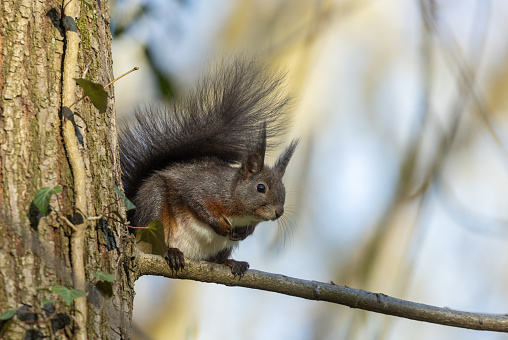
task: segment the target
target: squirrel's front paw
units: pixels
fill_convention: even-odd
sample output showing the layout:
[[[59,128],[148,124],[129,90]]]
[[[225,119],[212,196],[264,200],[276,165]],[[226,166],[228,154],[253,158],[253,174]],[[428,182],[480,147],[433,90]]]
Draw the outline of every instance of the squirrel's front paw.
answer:
[[[234,276],[238,276],[237,275],[241,277],[245,274],[249,267],[249,263],[242,261],[238,261],[231,259],[226,259],[223,263],[231,268],[231,271]]]
[[[179,248],[168,248],[168,250],[165,256],[164,257],[165,259],[172,271],[176,271],[181,270],[183,269],[185,265],[185,261],[184,257],[183,252],[178,249]]]
[[[223,236],[228,236],[231,232],[231,225],[227,219],[222,217],[213,221],[210,225],[218,235]]]
[[[255,227],[253,226],[245,226],[241,227],[237,227],[233,229],[229,237],[229,239],[233,241],[237,241],[244,240],[245,238],[253,233]]]

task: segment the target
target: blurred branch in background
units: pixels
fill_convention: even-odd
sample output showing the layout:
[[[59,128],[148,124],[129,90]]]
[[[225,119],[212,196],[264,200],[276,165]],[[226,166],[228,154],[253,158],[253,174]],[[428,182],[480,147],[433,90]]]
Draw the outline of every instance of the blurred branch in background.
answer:
[[[396,272],[395,286],[393,291],[398,292],[397,296],[405,296],[410,280],[419,250],[424,241],[426,230],[422,224],[430,207],[431,195],[430,189],[434,186],[448,202],[449,213],[460,223],[484,231],[494,220],[483,219],[462,204],[451,202],[455,196],[445,196],[442,170],[455,141],[461,121],[468,109],[469,101],[474,105],[474,109],[504,157],[504,163],[508,160],[508,154],[501,138],[495,130],[487,107],[475,84],[485,45],[489,22],[490,6],[488,1],[476,2],[476,9],[469,42],[468,61],[466,61],[454,36],[439,14],[438,6],[434,0],[419,0],[419,9],[424,27],[422,41],[421,67],[422,93],[419,114],[415,115],[420,124],[414,124],[415,130],[411,135],[412,139],[408,141],[408,148],[401,164],[401,174],[393,201],[389,206],[370,238],[371,242],[366,245],[363,261],[360,265],[364,281],[360,286],[373,287],[374,273],[384,259],[381,254],[395,236],[396,220],[410,203],[415,206],[416,211],[413,219],[414,223],[404,226],[408,229],[400,245],[405,249],[403,259]],[[456,74],[457,94],[451,109],[448,123],[440,122],[432,106],[432,99],[434,76],[433,59],[436,54],[443,54],[448,61],[451,72]],[[428,144],[429,133],[433,128],[437,130],[438,139],[429,143],[435,147],[421,185],[415,191],[414,186],[425,163],[424,145]],[[351,324],[346,338],[359,338],[358,331],[367,321],[365,313],[355,313],[356,317]],[[383,339],[387,337],[392,319],[385,319],[376,338]]]

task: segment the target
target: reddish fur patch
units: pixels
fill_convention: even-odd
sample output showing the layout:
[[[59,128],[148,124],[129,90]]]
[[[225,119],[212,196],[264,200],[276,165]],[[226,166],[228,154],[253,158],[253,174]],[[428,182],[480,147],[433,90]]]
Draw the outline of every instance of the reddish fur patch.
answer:
[[[218,202],[210,200],[206,200],[205,203],[206,206],[208,211],[212,213],[212,215],[218,218],[222,217],[223,216],[228,216],[230,215],[225,206],[222,202]]]
[[[211,200],[205,200],[205,205],[207,210],[212,216],[220,221],[218,225],[211,225],[219,235],[223,235],[231,232],[231,228],[228,223],[224,219],[224,217],[230,217],[231,213],[226,207],[226,206],[223,202],[219,202]]]
[[[165,199],[160,210],[159,216],[159,220],[163,223],[165,236],[166,240],[166,244],[169,244],[169,240],[172,234],[173,234],[177,227],[177,222],[175,218],[175,214],[166,200]]]
[[[227,217],[243,215],[239,208],[234,202],[230,202],[230,204],[229,205],[224,202],[219,201],[215,200],[211,200],[205,199],[207,210],[213,212],[214,216],[218,217],[221,216],[227,216]]]

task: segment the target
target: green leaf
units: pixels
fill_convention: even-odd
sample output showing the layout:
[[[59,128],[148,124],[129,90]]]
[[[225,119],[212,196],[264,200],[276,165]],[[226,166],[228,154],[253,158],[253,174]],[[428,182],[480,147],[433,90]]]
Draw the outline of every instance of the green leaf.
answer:
[[[96,271],[98,272],[94,272],[94,276],[99,279],[104,280],[108,282],[113,282],[115,279],[115,277],[111,274],[101,271]]]
[[[8,320],[12,318],[13,318],[17,311],[18,311],[19,307],[11,309],[10,309],[5,312],[4,313],[0,315],[0,320]]]
[[[85,296],[85,294],[82,290],[70,289],[66,287],[58,285],[55,285],[51,287],[51,291],[56,293],[61,296],[64,300],[67,306],[70,306],[73,300],[74,300],[79,297]]]
[[[124,194],[116,185],[114,189],[114,190],[120,197],[124,202],[125,204],[126,210],[131,210],[136,208],[135,206]]]
[[[81,87],[84,91],[86,96],[90,99],[93,105],[102,113],[106,112],[107,108],[107,99],[108,95],[104,88],[101,84],[95,83],[87,79],[83,78],[75,78],[76,81]]]
[[[161,221],[157,220],[153,220],[148,224],[147,229],[137,229],[136,234],[136,243],[145,242],[151,245],[151,253],[157,255],[163,255],[167,252],[167,247],[165,243],[164,227]]]
[[[103,294],[108,297],[112,297],[113,295],[113,290],[112,283],[101,280],[95,284],[95,288]]]
[[[36,191],[35,197],[33,201],[34,205],[46,216],[52,194],[55,194],[59,193],[62,191],[62,187],[60,186],[53,187],[55,188],[44,187]]]
[[[51,299],[43,298],[42,297],[41,305],[44,306],[47,304],[53,304],[55,301]]]

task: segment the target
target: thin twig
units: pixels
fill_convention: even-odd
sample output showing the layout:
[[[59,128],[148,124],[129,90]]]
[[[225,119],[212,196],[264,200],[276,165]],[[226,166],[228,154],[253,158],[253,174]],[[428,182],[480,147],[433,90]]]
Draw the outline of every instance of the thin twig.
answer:
[[[105,86],[104,85],[104,89],[105,89],[118,80],[125,76],[134,71],[139,70],[139,67],[134,67],[134,68],[127,72],[116,78]]]

